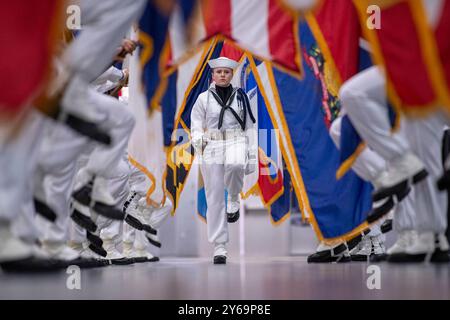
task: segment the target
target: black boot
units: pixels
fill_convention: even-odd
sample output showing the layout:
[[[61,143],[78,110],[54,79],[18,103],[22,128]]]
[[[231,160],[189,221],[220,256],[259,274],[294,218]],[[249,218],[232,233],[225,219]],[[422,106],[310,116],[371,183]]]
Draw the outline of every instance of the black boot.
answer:
[[[226,264],[226,260],[227,258],[226,256],[218,255],[216,256],[214,256],[213,263],[216,264]]]

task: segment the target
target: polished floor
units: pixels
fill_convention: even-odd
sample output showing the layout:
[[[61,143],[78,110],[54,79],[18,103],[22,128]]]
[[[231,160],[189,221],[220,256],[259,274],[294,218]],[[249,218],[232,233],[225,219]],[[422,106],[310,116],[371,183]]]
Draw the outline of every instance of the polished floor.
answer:
[[[278,300],[305,299],[450,299],[450,265],[395,265],[384,263],[376,264],[375,273],[379,275],[380,289],[369,289],[374,274],[371,265],[366,263],[324,264],[307,264],[304,256],[289,257],[255,257],[243,259],[231,258],[226,265],[213,265],[208,258],[163,258],[160,262],[80,270],[80,290],[67,288],[68,277],[72,276],[64,271],[47,274],[7,274],[0,272],[0,299],[169,299],[174,300],[183,299],[218,299],[222,300],[237,299],[251,300],[270,299]]]

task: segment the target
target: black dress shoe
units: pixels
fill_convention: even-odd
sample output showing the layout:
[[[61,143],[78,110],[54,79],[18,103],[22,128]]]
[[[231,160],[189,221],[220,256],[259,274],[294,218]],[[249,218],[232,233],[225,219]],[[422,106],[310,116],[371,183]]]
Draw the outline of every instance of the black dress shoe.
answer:
[[[91,203],[92,189],[93,182],[91,180],[91,182],[85,185],[76,191],[72,193],[72,198],[82,205],[85,206],[89,207]]]
[[[360,234],[351,239],[346,242],[347,243],[347,247],[350,252],[353,248],[354,248],[361,242],[363,235],[367,235],[370,231],[369,227]]]
[[[60,260],[48,259],[44,259],[33,257],[22,259],[4,262],[0,263],[0,267],[6,272],[30,273],[39,272],[51,272],[63,269],[66,266]]]
[[[133,216],[129,214],[127,216],[126,214],[125,221],[126,223],[135,229],[139,230],[139,231],[143,230],[143,225],[138,219]]]
[[[351,255],[340,254],[342,255],[332,257],[332,261],[330,262],[342,263],[351,262],[352,260],[350,256]]]
[[[387,260],[387,256],[389,256],[385,253],[381,254],[372,254],[370,257],[370,262],[382,262]]]
[[[438,180],[437,185],[439,190],[443,191],[447,189],[450,189],[450,170],[446,170],[443,176]]]
[[[240,216],[239,209],[237,212],[233,213],[227,213],[227,222],[229,223],[233,223],[237,222]]]
[[[135,262],[134,258],[127,258],[123,257],[125,258],[114,259],[110,259],[111,264],[116,265],[129,265],[134,263]]]
[[[426,258],[427,254],[423,253],[424,254],[415,254],[399,253],[395,253],[397,254],[392,254],[387,256],[387,261],[391,263],[417,263],[424,262]]]
[[[371,256],[360,254],[355,254],[351,255],[351,261],[364,262],[369,261],[370,257]]]
[[[430,262],[435,263],[446,263],[450,262],[450,260],[449,251],[443,251],[439,249],[435,249],[431,257]]]
[[[416,184],[421,181],[425,179],[428,175],[428,171],[424,169],[416,174],[411,178],[408,178],[400,182],[395,185],[389,187],[381,188],[375,191],[372,197],[374,201],[378,201],[391,196],[397,196],[398,200],[399,201],[405,197],[409,193],[410,185],[410,180],[412,180],[412,184]]]
[[[156,262],[160,261],[160,258],[155,256],[153,258],[149,259],[147,257],[147,262]]]
[[[92,233],[93,233],[97,230],[97,226],[91,218],[85,215],[78,211],[79,210],[74,209],[70,217],[77,225],[83,228]]]
[[[408,196],[412,189],[410,185],[409,187],[401,192],[400,192],[395,195],[396,197],[397,203],[401,202],[404,199]],[[416,183],[415,181],[414,183]]]
[[[226,256],[218,255],[219,256],[214,256],[213,263],[216,264],[226,264],[226,260],[227,258]]]
[[[68,266],[75,265],[83,269],[91,268],[102,267],[106,265],[103,260],[92,258],[77,258],[77,259],[66,261],[64,261],[65,267],[67,268]]]
[[[95,246],[101,248],[103,245],[103,240],[98,236],[88,231],[86,231],[86,236],[87,240]]]
[[[157,235],[157,230],[153,228],[149,225],[147,224],[143,224],[143,230],[148,233],[152,235]]]
[[[124,220],[125,218],[125,213],[121,210],[117,208],[113,205],[110,205],[99,202],[95,202],[92,208],[93,211],[98,214],[107,218],[114,220]]]
[[[331,252],[329,250],[318,252],[317,252],[307,257],[307,263],[329,263],[336,262],[338,263],[349,262],[353,259],[348,255],[341,254],[337,255],[331,255]]]
[[[382,233],[384,234],[390,232],[393,228],[393,219],[386,219],[380,227]]]
[[[72,198],[81,205],[86,207],[90,207],[97,214],[113,220],[125,220],[125,213],[123,210],[119,209],[114,205],[109,205],[101,202],[95,201],[92,206],[92,202],[93,178],[90,182],[79,189],[72,194]],[[133,220],[132,223],[136,221]]]
[[[348,262],[352,261],[350,256],[345,254],[347,248],[346,244],[343,243],[329,250],[325,250],[317,252],[308,256],[307,261],[309,263],[327,263],[336,262],[340,263],[344,262]]]
[[[92,243],[89,244],[89,249],[98,255],[103,256],[101,257],[105,257],[107,256],[107,252],[106,251],[103,247],[99,247]]]
[[[384,216],[386,215],[393,209],[394,205],[394,201],[392,196],[388,198],[387,198],[385,202],[379,206],[378,207],[374,207],[370,213],[369,214],[366,220],[370,224],[380,219]]]
[[[104,267],[109,265],[109,261],[108,261],[105,259],[99,259],[93,258],[90,260],[94,260],[92,262],[92,268],[97,267]]]
[[[351,261],[364,262],[379,262],[386,261],[387,257],[387,254],[383,253],[381,254],[377,254],[371,253],[370,255],[358,254],[351,255]]]
[[[144,257],[137,257],[132,259],[134,259],[134,262],[138,263],[151,262],[156,262],[160,260],[159,257],[153,257],[149,259],[150,258]]]
[[[155,240],[148,236],[146,236],[146,237],[150,244],[151,244],[156,247],[161,248],[162,245],[161,244],[159,241]]]
[[[57,217],[56,213],[46,204],[36,198],[34,198],[34,204],[36,212],[40,215],[46,219],[51,222],[55,222],[57,218]]]

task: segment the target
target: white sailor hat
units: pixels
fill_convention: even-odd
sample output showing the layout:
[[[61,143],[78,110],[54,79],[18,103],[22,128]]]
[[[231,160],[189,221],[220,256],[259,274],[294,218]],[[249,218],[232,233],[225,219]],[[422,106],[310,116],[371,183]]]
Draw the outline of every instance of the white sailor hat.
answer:
[[[210,61],[208,63],[212,69],[217,68],[229,68],[234,70],[239,65],[238,62],[235,61],[226,57],[218,57],[220,58],[208,60]]]

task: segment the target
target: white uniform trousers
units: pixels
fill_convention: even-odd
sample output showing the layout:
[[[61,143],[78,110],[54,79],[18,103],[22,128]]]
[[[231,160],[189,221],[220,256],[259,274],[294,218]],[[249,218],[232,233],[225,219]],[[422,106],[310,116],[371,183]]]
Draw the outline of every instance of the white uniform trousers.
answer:
[[[122,208],[126,200],[129,193],[129,185],[128,183],[131,169],[128,162],[124,160],[124,156],[122,153],[122,157],[117,168],[114,173],[115,177],[109,179],[109,185],[111,193],[115,200],[117,200],[117,207]],[[121,221],[111,221],[110,225],[102,229],[100,235],[102,239],[107,240],[111,240],[118,245],[122,240],[122,232],[124,229],[125,224]]]
[[[71,221],[70,216],[70,204],[71,194],[73,190],[74,176],[75,176],[77,167],[76,162],[72,161],[66,167],[55,170],[44,176],[44,180],[41,180],[41,175],[37,174],[35,175],[36,183],[41,183],[44,190],[45,199],[43,199],[48,206],[51,207],[57,216],[56,222],[50,222],[40,217],[37,218],[39,227],[41,231],[40,239],[42,242],[56,244],[65,244],[69,239],[69,230]]]
[[[398,157],[407,152],[412,151],[421,159],[430,175],[426,180],[414,186],[415,190],[413,204],[415,211],[416,222],[415,226],[418,231],[428,231],[441,232],[445,231],[446,225],[446,199],[444,195],[438,192],[435,184],[438,176],[442,173],[441,149],[444,123],[448,120],[441,114],[434,114],[430,117],[413,120],[407,117],[402,123],[402,132],[391,133],[386,102],[385,78],[379,67],[373,67],[364,71],[347,81],[343,86],[340,93],[342,103],[347,111],[352,123],[362,138],[367,144],[387,161]]]
[[[90,140],[66,128],[60,124],[55,124],[55,129],[49,133],[45,149],[43,153],[41,164],[45,172],[51,172],[57,169],[65,168],[68,164],[76,160],[81,153],[90,153],[87,169],[90,173],[107,178],[114,176],[114,171],[124,153],[135,122],[134,117],[127,105],[110,96],[97,92],[93,89],[89,87],[87,98],[90,107],[95,111],[102,128],[107,128],[111,135],[112,141],[110,146],[105,146],[92,143]],[[73,100],[81,99],[77,96],[72,96]]]
[[[366,147],[358,156],[352,166],[352,170],[362,179],[369,182],[373,182],[382,171],[386,169],[386,161],[379,155],[368,147]],[[415,211],[413,205],[413,197],[411,193],[401,202],[396,205],[395,209],[394,227],[398,232],[406,230],[414,230]],[[342,118],[338,117],[332,124],[330,128],[330,134],[334,143],[338,149],[340,148],[341,134],[341,128]],[[371,228],[370,236],[376,236],[382,233],[380,227],[384,220],[382,220],[372,225]]]
[[[11,221],[17,218],[20,206],[26,201],[30,201],[32,197],[32,188],[29,184],[30,178],[35,170],[37,163],[37,155],[43,135],[44,125],[44,117],[36,111],[30,110],[24,117],[20,129],[12,121],[8,123],[0,122],[0,165],[3,169],[0,178],[0,220]],[[12,139],[7,139],[8,136],[12,136]]]
[[[371,149],[366,147],[359,155],[356,159],[352,166],[352,170],[362,179],[366,181],[370,182],[374,181],[377,176],[384,170],[386,169],[386,161]],[[330,128],[330,135],[336,147],[340,149],[342,117],[338,117],[332,124]],[[384,220],[383,218],[382,220],[372,224],[370,228],[369,236],[373,236],[372,237],[381,235],[380,225]]]
[[[164,205],[159,208],[154,208],[150,216],[149,223],[149,225],[153,228],[157,230],[159,230],[162,225],[167,219],[170,215],[171,212],[173,208],[173,206],[172,202],[169,197],[166,197],[165,200]]]
[[[164,222],[168,219],[173,208],[173,205],[170,198],[166,197],[165,202],[163,206],[159,208],[152,208],[152,212],[149,219],[148,224],[154,229],[159,230]],[[136,234],[140,232],[130,226],[126,225],[124,227],[124,242],[132,243],[133,242],[138,243],[134,241],[137,240]],[[148,242],[145,238],[144,238],[146,244]],[[146,234],[143,232],[144,235]]]
[[[132,165],[130,165],[130,178],[128,179],[130,192],[135,192],[141,195],[145,195],[148,188],[148,184],[146,180],[145,176],[139,169]],[[137,239],[136,234],[140,232],[135,231],[138,231],[125,223],[123,231],[123,241],[129,244],[134,244]],[[137,237],[140,238],[142,237]]]
[[[377,177],[380,173],[386,169],[386,161],[374,151],[366,147],[359,155],[354,162],[352,166],[352,170],[362,179],[369,182],[373,182]],[[341,129],[342,117],[338,117],[332,124],[330,128],[330,135],[336,147],[340,150],[341,133]]]
[[[415,201],[415,188],[412,189],[409,195],[399,203],[396,206],[394,210],[393,227],[397,232],[409,231],[413,230],[417,230],[417,223]]]
[[[40,167],[41,174],[45,177],[42,181],[39,176],[37,182],[43,184],[46,203],[54,210],[58,217],[55,223],[43,225],[43,240],[53,242],[67,241],[69,237],[68,233],[70,196],[73,189],[73,182],[77,166],[77,159],[82,154],[90,153],[89,159],[86,165],[88,171],[92,174],[108,177],[115,174],[117,164],[123,154],[127,144],[129,136],[134,126],[134,119],[126,105],[113,98],[89,89],[90,100],[94,102],[97,109],[104,119],[103,125],[107,125],[112,128],[111,133],[113,138],[112,146],[108,147],[100,146],[92,142],[88,139],[72,131],[61,124],[56,124],[51,128],[46,136],[41,153]],[[73,227],[79,232],[75,232],[77,239],[83,238],[85,233],[81,228]]]
[[[442,144],[444,129],[448,119],[443,113],[437,112],[425,118],[409,118],[405,123],[405,127],[408,133],[408,140],[410,141],[411,151],[421,159],[429,174],[428,178],[422,181],[414,186],[414,191],[416,215],[417,222],[416,229],[419,233],[430,231],[437,233],[445,233],[447,226],[447,207],[448,203],[447,194],[438,190],[436,182],[443,173],[442,154]]]
[[[149,225],[154,229],[158,230],[158,237],[160,236],[159,231],[162,225],[168,218],[173,208],[173,205],[169,197],[166,197],[164,205],[159,208],[153,208],[149,221]],[[134,244],[135,248],[139,250],[140,249],[146,248],[152,255],[156,256],[160,256],[160,248],[150,245],[148,240],[147,240],[144,231],[136,231],[136,238]]]
[[[139,231],[127,225],[124,225],[124,230],[123,241],[131,244],[132,242],[135,249],[142,250],[146,249],[150,251],[153,256],[160,256],[160,249],[149,245],[149,242],[146,238],[144,231]],[[166,197],[164,205],[160,208],[153,208],[148,223],[154,229],[159,230],[161,226],[168,218],[173,208],[173,205],[170,198]],[[134,166],[130,165],[131,171],[129,182],[130,190],[145,196],[149,187],[148,180],[143,172]]]
[[[55,243],[56,242],[62,243],[70,240],[70,228],[73,223],[70,217],[70,201],[76,173],[79,167],[79,158],[87,153],[91,153],[95,146],[90,140],[76,133],[62,124],[58,123],[54,123],[52,127],[47,129],[43,144],[40,153],[39,167],[34,176],[35,182],[35,190],[43,189],[37,192],[43,196],[42,200],[50,207],[51,207],[57,216],[57,220],[53,223],[49,223],[39,218],[39,226],[41,230],[41,240],[45,242]],[[80,236],[83,240],[85,236],[84,229],[80,228]]]
[[[92,89],[89,89],[89,100],[93,106],[98,110],[98,114],[101,115],[101,127],[107,129],[110,133],[113,142],[108,146],[98,145],[94,150],[90,156],[86,168],[89,173],[101,176],[105,178],[112,178],[116,175],[116,171],[119,163],[124,154],[128,144],[129,138],[134,127],[135,121],[133,113],[129,110],[128,106],[114,98],[104,94],[99,93]]]
[[[12,230],[15,235],[25,241],[29,243],[34,243],[41,238],[43,233],[39,223],[43,223],[45,219],[36,214],[35,208],[33,200],[34,188],[33,183],[33,179],[28,179],[26,186],[23,193],[22,202],[16,207],[19,209],[19,213],[17,217],[12,224]],[[33,172],[30,172],[31,177],[33,176]],[[36,162],[36,160],[30,160]]]
[[[242,189],[245,172],[246,150],[246,146],[245,137],[239,137],[226,140],[217,140],[209,141],[203,153],[203,156],[199,157],[201,173],[203,177],[207,204],[208,208],[206,213],[208,238],[209,242],[218,245],[224,245],[229,241],[228,226],[225,204],[225,189],[232,196],[238,196]],[[220,255],[220,252],[215,252],[215,255]]]
[[[399,132],[391,133],[391,126],[389,120],[385,85],[386,83],[384,75],[379,67],[372,67],[361,72],[345,82],[340,91],[340,98],[343,106],[347,112],[350,119],[353,125],[361,137],[370,147],[374,151],[387,161],[400,156],[409,150],[409,145],[404,136]]]

